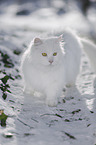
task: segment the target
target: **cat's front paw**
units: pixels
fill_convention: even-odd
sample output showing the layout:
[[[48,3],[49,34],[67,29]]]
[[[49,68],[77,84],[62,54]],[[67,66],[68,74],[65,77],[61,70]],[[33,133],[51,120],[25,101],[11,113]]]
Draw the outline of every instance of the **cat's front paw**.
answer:
[[[47,98],[46,103],[47,105],[51,107],[56,107],[58,103],[57,99],[54,100],[48,99]]]

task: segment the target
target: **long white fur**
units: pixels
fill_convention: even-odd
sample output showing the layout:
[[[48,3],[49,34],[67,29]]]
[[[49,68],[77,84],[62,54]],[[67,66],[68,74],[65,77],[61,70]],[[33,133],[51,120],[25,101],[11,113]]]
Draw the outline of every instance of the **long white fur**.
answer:
[[[81,43],[77,36],[72,32],[70,30],[66,30],[61,40],[60,37],[53,37],[45,39],[40,38],[36,38],[31,42],[29,47],[25,52],[22,59],[22,63],[21,65],[24,78],[25,82],[25,88],[24,86],[25,91],[29,91],[31,95],[32,90],[33,91],[38,91],[42,93],[46,96],[46,104],[48,104],[50,106],[56,106],[58,102],[58,98],[59,98],[62,92],[63,87],[66,85],[74,85],[78,74],[80,69],[81,55]],[[42,53],[47,53],[47,58],[46,56],[42,56]],[[54,51],[55,52],[57,52],[57,56],[53,56]],[[50,58],[53,62],[51,65],[49,62]],[[64,42],[64,46],[63,47],[61,41],[65,41]]]
[[[94,71],[96,72],[96,45],[92,42],[89,40],[85,39],[81,39],[81,41],[83,45],[82,44],[83,48],[83,49],[87,55],[90,61]]]

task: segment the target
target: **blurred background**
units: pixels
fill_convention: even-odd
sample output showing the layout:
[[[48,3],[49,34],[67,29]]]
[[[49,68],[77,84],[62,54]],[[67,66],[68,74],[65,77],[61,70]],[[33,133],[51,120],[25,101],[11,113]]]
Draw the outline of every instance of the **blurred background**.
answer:
[[[81,35],[92,38],[92,39],[96,40],[96,0],[26,0],[0,0],[0,25],[4,25],[5,24],[13,26],[26,27],[36,30],[45,31],[49,31],[56,30],[63,31],[64,28],[69,27],[79,31]]]

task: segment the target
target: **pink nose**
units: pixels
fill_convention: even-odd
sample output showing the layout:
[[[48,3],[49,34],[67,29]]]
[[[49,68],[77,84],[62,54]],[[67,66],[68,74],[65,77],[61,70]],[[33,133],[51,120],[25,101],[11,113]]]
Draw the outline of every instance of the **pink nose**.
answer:
[[[49,60],[50,64],[54,63],[53,62],[53,60]]]

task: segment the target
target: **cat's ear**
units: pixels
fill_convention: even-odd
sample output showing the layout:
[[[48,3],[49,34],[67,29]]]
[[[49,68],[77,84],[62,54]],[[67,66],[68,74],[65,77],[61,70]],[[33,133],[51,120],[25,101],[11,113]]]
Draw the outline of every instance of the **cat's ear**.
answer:
[[[63,37],[63,34],[59,36],[58,39],[60,41],[62,41]]]
[[[41,39],[39,38],[34,38],[33,43],[34,41],[34,45],[39,45],[43,43]]]

